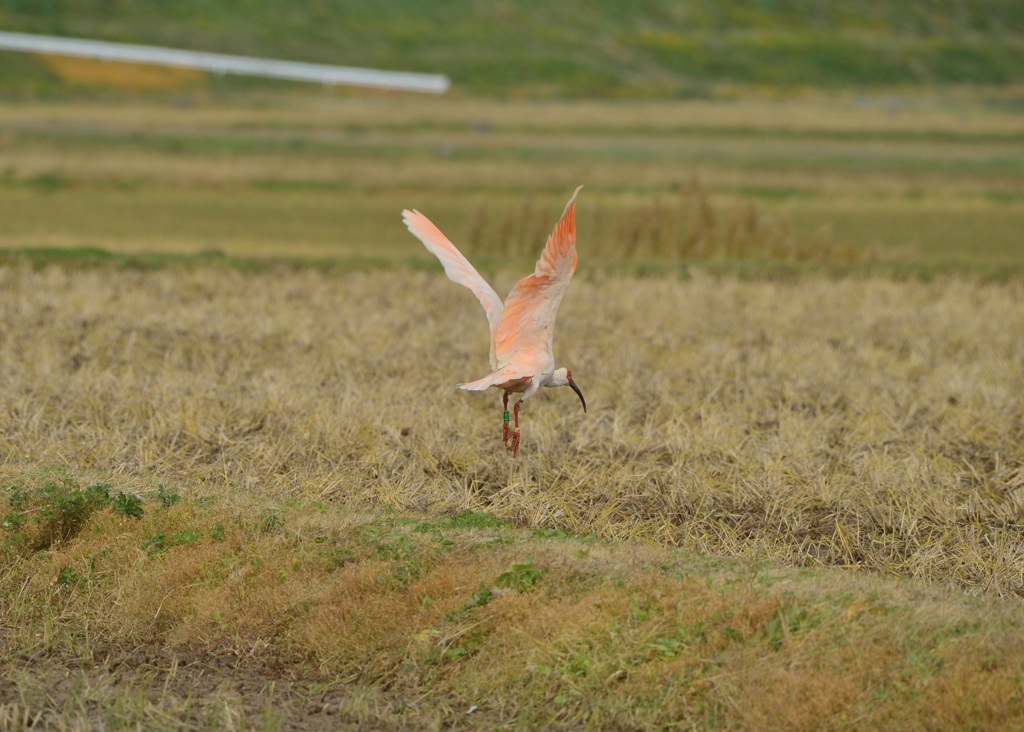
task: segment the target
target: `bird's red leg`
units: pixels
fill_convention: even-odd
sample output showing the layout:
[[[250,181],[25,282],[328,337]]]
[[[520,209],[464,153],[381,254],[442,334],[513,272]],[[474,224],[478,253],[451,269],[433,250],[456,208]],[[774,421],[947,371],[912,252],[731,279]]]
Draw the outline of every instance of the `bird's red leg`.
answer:
[[[509,419],[508,404],[509,396],[508,392],[503,392],[503,442],[507,450],[509,447],[508,443],[511,435],[509,425]]]
[[[520,402],[517,401],[514,407],[515,426],[511,438],[511,450],[513,458],[516,458],[518,454],[518,450],[520,442],[520,431],[518,419],[520,407]]]

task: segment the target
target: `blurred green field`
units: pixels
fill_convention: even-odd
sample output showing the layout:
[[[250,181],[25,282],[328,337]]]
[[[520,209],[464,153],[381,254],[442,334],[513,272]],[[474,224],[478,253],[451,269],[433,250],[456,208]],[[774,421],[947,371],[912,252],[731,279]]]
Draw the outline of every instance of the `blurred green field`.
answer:
[[[646,0],[627,4],[606,0],[567,0],[554,4],[540,0],[496,3],[479,0],[451,0],[444,2],[329,0],[304,5],[273,0],[172,0],[160,3],[48,0],[44,2],[0,0],[0,24],[7,30],[74,36],[327,63],[445,73],[452,78],[457,94],[507,98],[579,98],[596,97],[647,98],[715,96],[721,84],[768,87],[845,89],[969,84],[992,85],[1021,84],[1024,65],[1024,17],[1016,0],[974,0],[970,3],[946,3],[935,0],[869,0],[854,5],[844,0],[765,2],[758,0]],[[45,64],[0,58],[0,93],[62,94],[68,91],[67,80]],[[254,85],[252,81],[228,78],[208,80],[217,89]]]
[[[222,100],[187,94],[175,100],[10,102],[0,105],[0,244],[5,249],[41,247],[96,247],[118,252],[225,253],[239,256],[429,260],[399,221],[401,208],[420,208],[478,258],[530,258],[572,187],[586,185],[580,204],[581,255],[594,262],[646,262],[656,266],[688,259],[844,259],[1012,269],[1024,265],[1024,119],[970,94],[878,99],[845,96],[676,102],[522,102],[359,95],[328,92],[237,94]],[[701,250],[677,248],[669,240],[690,237],[699,224],[711,242]],[[739,228],[764,245],[735,245]]]

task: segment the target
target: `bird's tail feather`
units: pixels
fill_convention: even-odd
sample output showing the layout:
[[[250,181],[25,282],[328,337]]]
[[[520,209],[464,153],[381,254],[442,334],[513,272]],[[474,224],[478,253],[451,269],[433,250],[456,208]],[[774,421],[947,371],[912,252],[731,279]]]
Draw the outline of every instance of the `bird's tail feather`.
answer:
[[[507,366],[496,370],[484,377],[472,382],[457,384],[458,388],[470,391],[483,391],[492,386],[501,386],[507,384],[513,384],[524,379],[529,378],[533,375],[516,367]]]

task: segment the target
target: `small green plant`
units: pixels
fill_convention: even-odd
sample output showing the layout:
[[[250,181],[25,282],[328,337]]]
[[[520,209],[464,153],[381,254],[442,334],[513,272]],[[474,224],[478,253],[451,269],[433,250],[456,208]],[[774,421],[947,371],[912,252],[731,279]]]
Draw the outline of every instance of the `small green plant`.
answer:
[[[41,486],[34,488],[22,485],[7,486],[9,512],[0,523],[7,535],[5,544],[8,548],[21,547],[34,551],[47,549],[56,543],[68,540],[77,534],[90,519],[94,513],[110,504],[110,485],[101,483],[81,488],[75,479],[64,471],[57,470],[48,472]]]
[[[275,511],[271,510],[263,512],[258,516],[255,529],[259,533],[271,533],[282,529],[284,524],[284,519]]]
[[[676,637],[660,637],[648,645],[656,651],[662,660],[666,660],[674,657],[679,651],[683,644],[683,639]]]
[[[158,485],[157,495],[157,499],[164,508],[168,508],[179,502],[181,498],[180,494],[172,490],[166,489],[164,485]]]
[[[168,546],[165,532],[155,532],[143,541],[143,547],[150,557],[154,557],[167,551]]]
[[[140,518],[144,513],[143,504],[141,499],[134,495],[121,492],[112,500],[112,507],[115,514],[129,518]]]
[[[687,648],[704,640],[706,636],[705,622],[702,620],[692,624],[679,624],[672,635],[658,637],[646,647],[656,652],[661,660],[667,660],[675,657]],[[730,639],[736,631],[731,628],[726,628],[724,632]],[[647,613],[645,619],[649,619],[651,614]]]
[[[177,532],[172,535],[169,542],[171,546],[184,546],[193,545],[201,541],[203,536],[202,532],[194,529],[184,529]]]
[[[63,567],[58,571],[57,583],[63,587],[73,588],[85,583],[85,578],[78,574],[68,567]]]
[[[6,532],[17,532],[24,526],[27,520],[27,517],[25,513],[11,513],[2,520],[4,521],[0,525]]]
[[[378,558],[391,562],[391,570],[389,578],[382,576],[377,580],[384,584],[392,584],[400,589],[406,589],[414,581],[423,575],[429,567],[429,563],[418,543],[411,542],[408,536],[400,536],[395,540],[391,540],[378,544],[376,554]]]
[[[478,628],[466,634],[459,639],[457,643],[445,649],[442,656],[447,660],[455,661],[475,655],[483,646],[489,637],[491,632],[489,628]]]
[[[494,592],[486,584],[482,583],[479,588],[470,599],[465,601],[464,606],[468,609],[487,606],[495,596]]]
[[[519,564],[514,564],[510,570],[498,576],[496,583],[497,587],[512,589],[518,591],[526,591],[541,580],[548,570],[536,566],[529,559]]]
[[[153,557],[163,553],[176,546],[188,546],[196,544],[202,540],[203,533],[194,529],[184,529],[168,536],[165,531],[155,532],[143,541],[143,547],[149,556]]]

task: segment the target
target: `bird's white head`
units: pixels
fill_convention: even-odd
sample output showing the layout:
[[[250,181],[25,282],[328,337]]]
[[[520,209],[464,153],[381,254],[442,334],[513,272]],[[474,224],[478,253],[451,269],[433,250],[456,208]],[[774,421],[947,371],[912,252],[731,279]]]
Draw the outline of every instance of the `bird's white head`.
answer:
[[[571,370],[566,368],[559,368],[553,372],[550,386],[570,386],[577,394],[582,404],[584,412],[587,411],[585,399],[578,386],[574,383]]]

